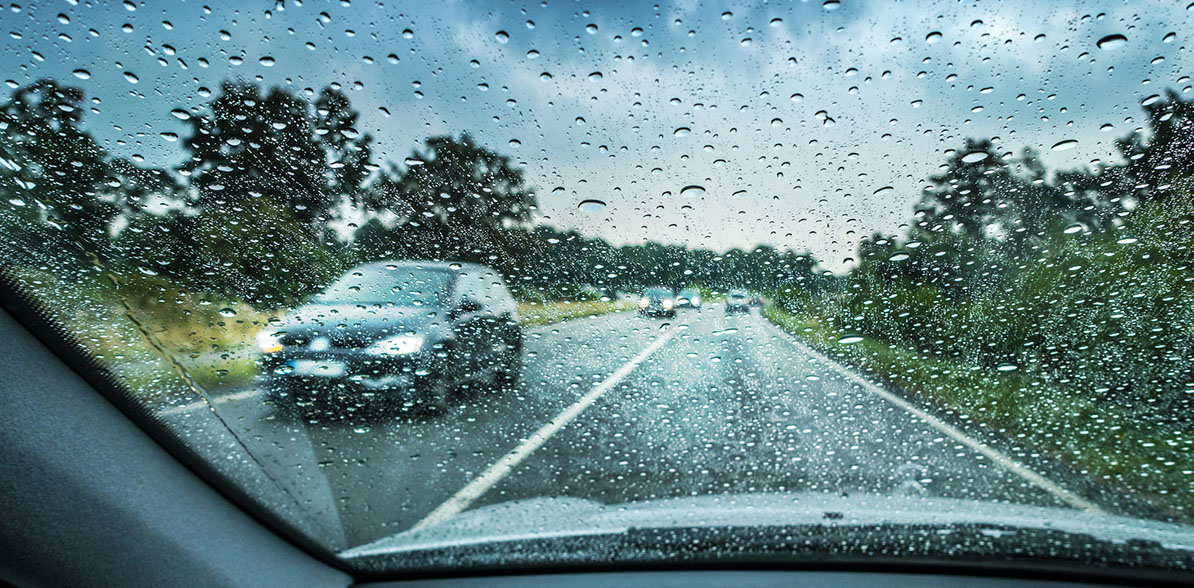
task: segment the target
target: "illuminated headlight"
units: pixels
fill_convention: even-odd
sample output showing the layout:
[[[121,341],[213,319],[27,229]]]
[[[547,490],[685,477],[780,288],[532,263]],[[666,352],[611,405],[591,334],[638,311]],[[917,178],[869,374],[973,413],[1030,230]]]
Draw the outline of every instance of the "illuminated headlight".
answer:
[[[639,304],[640,308],[646,308],[650,305],[650,301],[649,298],[644,297],[639,300]]]
[[[674,300],[670,298],[666,298],[662,300],[662,306],[665,310],[669,310],[673,308],[674,304]]]
[[[261,352],[268,354],[278,352],[282,350],[282,346],[279,335],[275,332],[270,330],[262,330],[256,336],[256,345]]]
[[[367,354],[380,356],[394,356],[411,354],[421,350],[425,338],[421,335],[401,335],[381,340],[369,346],[365,351]]]

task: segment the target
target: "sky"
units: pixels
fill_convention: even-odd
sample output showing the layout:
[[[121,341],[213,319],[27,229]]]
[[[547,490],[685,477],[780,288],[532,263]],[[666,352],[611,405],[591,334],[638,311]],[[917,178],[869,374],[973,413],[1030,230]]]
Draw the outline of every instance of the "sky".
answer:
[[[967,137],[993,139],[1001,153],[1037,148],[1049,169],[1071,169],[1117,158],[1113,141],[1142,127],[1141,101],[1170,89],[1191,98],[1193,6],[1189,1],[973,2],[724,2],[429,1],[112,1],[54,0],[0,5],[4,55],[0,75],[9,87],[49,76],[82,88],[91,100],[84,124],[112,154],[142,159],[146,165],[174,167],[183,157],[176,137],[188,130],[171,110],[200,111],[223,80],[254,80],[303,94],[338,83],[362,115],[357,128],[376,137],[375,158],[400,166],[429,136],[464,133],[517,162],[540,199],[539,220],[624,244],[653,240],[719,249],[763,244],[812,252],[829,270],[847,266],[862,235],[902,233],[928,178]],[[1077,145],[1061,151],[1052,146],[1071,140]],[[1123,42],[1099,43],[1120,34]]]

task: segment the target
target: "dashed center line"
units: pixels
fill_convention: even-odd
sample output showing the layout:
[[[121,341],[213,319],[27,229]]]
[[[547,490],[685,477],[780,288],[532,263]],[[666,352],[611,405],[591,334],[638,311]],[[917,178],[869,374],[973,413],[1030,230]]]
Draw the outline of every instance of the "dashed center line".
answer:
[[[673,327],[662,335],[573,404],[564,410],[498,461],[493,464],[467,485],[412,527],[417,529],[445,521],[464,511],[477,499],[511,472],[517,466],[588,407],[619,383],[650,356],[679,332]]]

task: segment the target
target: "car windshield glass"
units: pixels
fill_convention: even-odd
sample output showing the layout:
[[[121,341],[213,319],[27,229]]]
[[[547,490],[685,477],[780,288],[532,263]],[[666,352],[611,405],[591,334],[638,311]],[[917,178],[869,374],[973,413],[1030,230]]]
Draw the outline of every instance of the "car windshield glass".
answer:
[[[438,306],[449,300],[453,278],[451,272],[405,268],[392,266],[388,267],[371,267],[353,271],[339,279],[315,298],[318,302],[333,303],[379,303],[400,306]]]
[[[1190,0],[963,1],[450,1],[94,2],[27,0],[4,4],[0,98],[0,268],[7,307],[42,337],[78,349],[98,391],[129,410],[205,480],[303,545],[358,571],[428,575],[475,569],[729,565],[735,562],[904,562],[1077,567],[1085,573],[1194,571],[1194,8]]]

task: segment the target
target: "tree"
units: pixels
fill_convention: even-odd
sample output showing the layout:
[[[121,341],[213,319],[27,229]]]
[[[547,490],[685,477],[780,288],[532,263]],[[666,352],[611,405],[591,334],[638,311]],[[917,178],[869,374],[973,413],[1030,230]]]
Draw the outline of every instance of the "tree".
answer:
[[[63,86],[47,78],[15,90],[10,101],[0,106],[0,125],[6,130],[0,137],[0,176],[8,186],[16,186],[9,199],[20,219],[21,230],[40,239],[50,238],[44,227],[56,229],[61,238],[103,256],[110,226],[119,209],[106,193],[109,175],[105,152],[88,133],[80,128],[84,96],[81,89]]]
[[[200,208],[240,206],[247,211],[246,203],[264,197],[274,208],[287,210],[311,236],[322,237],[330,210],[337,202],[328,189],[330,166],[324,144],[316,140],[315,125],[308,103],[282,89],[274,88],[263,96],[259,87],[250,83],[223,83],[220,95],[208,105],[209,112],[190,117],[191,134],[184,144],[189,156],[179,170],[189,176],[191,186],[197,193],[197,204]]]

